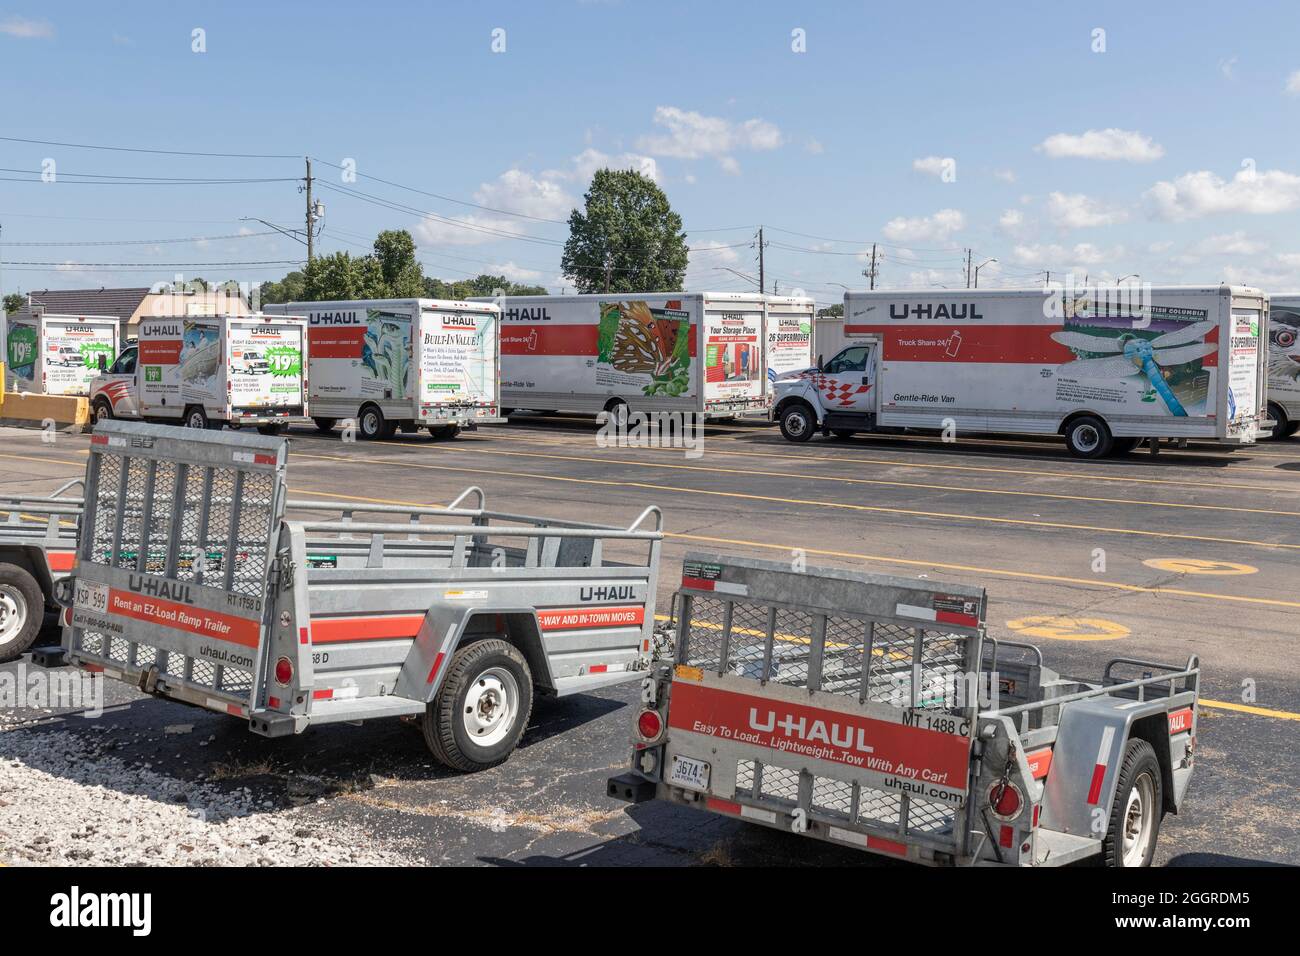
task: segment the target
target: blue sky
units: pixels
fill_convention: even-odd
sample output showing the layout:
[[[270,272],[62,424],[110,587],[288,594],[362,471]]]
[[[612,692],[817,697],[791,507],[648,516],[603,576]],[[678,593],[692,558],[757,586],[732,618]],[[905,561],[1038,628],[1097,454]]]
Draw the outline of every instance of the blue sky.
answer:
[[[981,285],[1038,285],[1045,270],[1112,279],[1135,272],[1148,282],[1249,282],[1276,291],[1300,286],[1300,132],[1300,55],[1295,46],[1300,7],[1260,3],[921,4],[597,2],[469,3],[232,3],[0,3],[0,58],[5,84],[3,136],[66,143],[319,158],[320,197],[328,207],[319,248],[363,251],[381,228],[412,229],[428,273],[450,278],[490,271],[561,290],[559,255],[567,217],[599,164],[652,171],[685,221],[692,252],[689,287],[740,290],[756,270],[753,231],[766,225],[768,280],[834,302],[844,286],[863,287],[863,249],[881,243],[880,285],[963,287],[964,248],[984,261]],[[183,243],[140,242],[270,231],[247,216],[294,228],[302,223],[301,158],[197,158],[0,141],[0,178],[4,290],[144,284],[182,274],[253,280],[278,277],[303,246],[276,234]],[[204,185],[124,185],[128,176],[276,180]],[[349,183],[331,166],[351,160],[360,176]],[[167,268],[168,263],[271,263]],[[342,188],[409,209],[387,209]],[[494,30],[504,30],[504,51],[493,52]],[[367,179],[375,176],[443,199]],[[39,181],[51,159],[56,182]],[[112,184],[75,182],[90,173]],[[194,52],[196,28],[207,50]]]

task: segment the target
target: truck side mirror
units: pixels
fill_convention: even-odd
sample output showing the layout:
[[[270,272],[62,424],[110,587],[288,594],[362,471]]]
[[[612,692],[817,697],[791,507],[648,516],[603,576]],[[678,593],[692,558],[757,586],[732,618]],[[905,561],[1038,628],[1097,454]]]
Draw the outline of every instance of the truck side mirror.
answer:
[[[102,355],[97,356],[98,371],[102,373],[106,372],[108,365],[106,356]]]

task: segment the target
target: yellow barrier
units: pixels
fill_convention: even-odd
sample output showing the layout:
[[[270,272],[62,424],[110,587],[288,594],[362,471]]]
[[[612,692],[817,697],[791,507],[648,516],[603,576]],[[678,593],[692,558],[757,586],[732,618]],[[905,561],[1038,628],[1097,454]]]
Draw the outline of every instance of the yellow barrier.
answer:
[[[0,421],[9,424],[32,424],[41,425],[48,420],[58,427],[84,428],[90,421],[88,398],[78,396],[57,396],[15,392],[6,392],[0,400]]]

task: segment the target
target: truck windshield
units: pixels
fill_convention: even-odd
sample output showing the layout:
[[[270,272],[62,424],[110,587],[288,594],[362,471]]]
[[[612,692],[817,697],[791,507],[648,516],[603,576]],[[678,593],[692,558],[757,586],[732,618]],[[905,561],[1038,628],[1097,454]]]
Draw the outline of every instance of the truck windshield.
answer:
[[[113,364],[109,371],[113,374],[129,374],[134,373],[136,363],[137,349],[133,347],[123,351],[116,361]]]

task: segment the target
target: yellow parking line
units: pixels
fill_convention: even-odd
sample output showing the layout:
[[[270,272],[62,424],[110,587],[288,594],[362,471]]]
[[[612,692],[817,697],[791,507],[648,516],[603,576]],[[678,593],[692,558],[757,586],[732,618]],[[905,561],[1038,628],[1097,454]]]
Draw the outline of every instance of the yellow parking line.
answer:
[[[807,499],[802,499],[683,487],[645,482],[621,481],[493,470],[495,475],[580,484],[642,489],[691,495],[698,495],[859,512],[934,518],[989,524],[998,524],[1022,527],[1038,527],[1077,531],[1251,546],[1283,550],[1300,550],[1300,545],[1190,534],[1166,531],[1153,531],[1038,520],[983,516]],[[481,475],[484,469],[443,465],[389,458],[373,458],[361,456],[334,456],[297,453],[297,457],[355,464],[367,463]]]
[[[1253,715],[1293,721],[1300,721],[1300,713],[1296,713],[1230,702],[1215,701],[1202,698],[1199,702],[1201,706],[1206,707],[1241,712]]]

